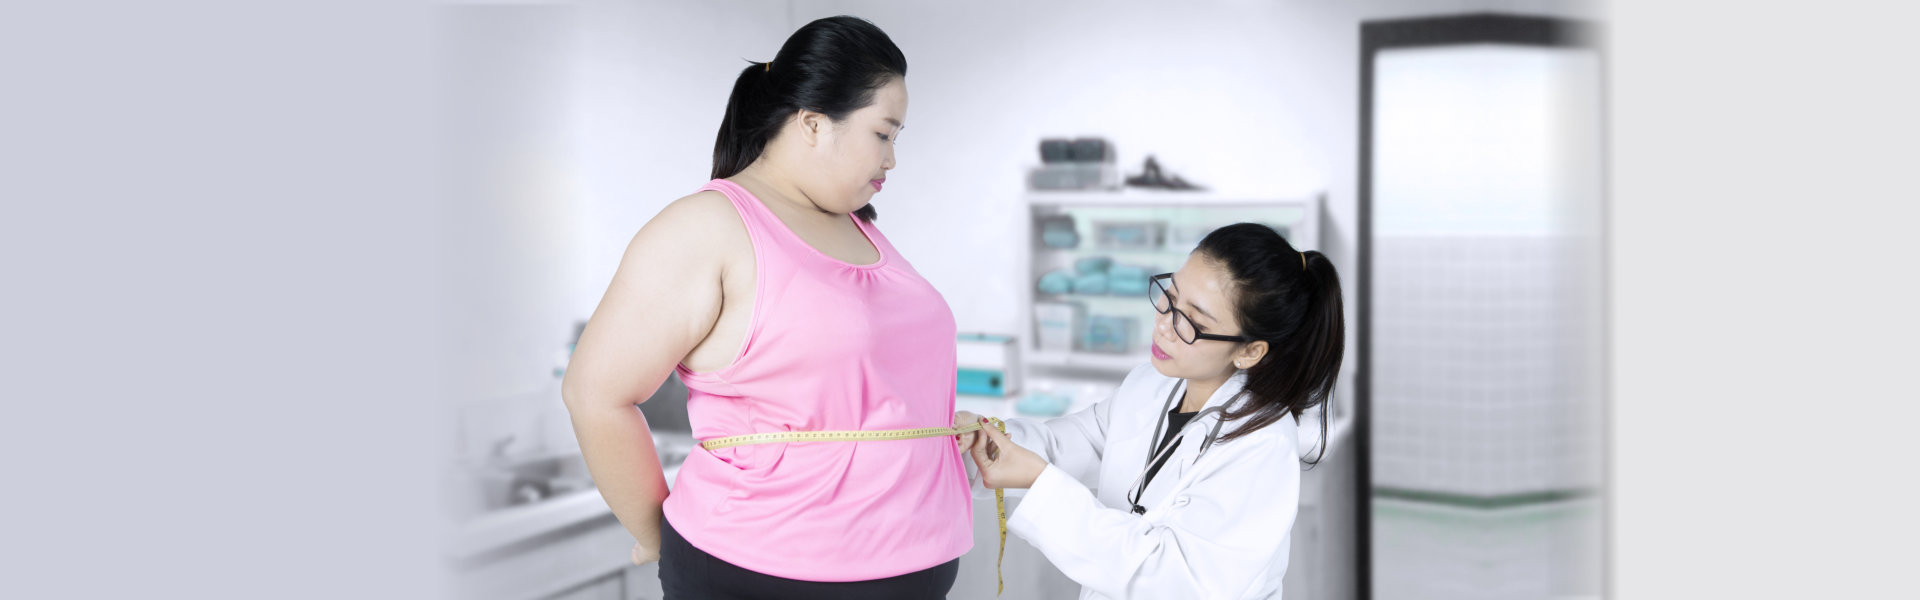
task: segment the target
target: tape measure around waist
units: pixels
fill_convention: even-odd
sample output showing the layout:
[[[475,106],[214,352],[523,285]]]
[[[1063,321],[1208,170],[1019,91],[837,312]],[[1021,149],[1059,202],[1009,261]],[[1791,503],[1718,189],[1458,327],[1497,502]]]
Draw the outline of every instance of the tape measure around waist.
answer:
[[[889,430],[853,431],[801,431],[758,433],[717,438],[700,442],[700,446],[708,450],[747,445],[778,443],[846,441],[881,441],[953,436],[980,430],[980,424],[968,424],[963,426]]]
[[[856,431],[799,431],[760,433],[725,437],[702,441],[699,446],[709,451],[729,447],[774,443],[853,441],[882,441],[954,436],[981,430],[982,424],[970,423],[961,426],[890,430]],[[996,567],[998,586],[996,597],[1004,592],[1004,576],[1001,570],[1008,531],[1004,489],[995,489],[996,511],[1000,544]],[[993,425],[1005,434],[1005,423],[997,418],[989,418]]]

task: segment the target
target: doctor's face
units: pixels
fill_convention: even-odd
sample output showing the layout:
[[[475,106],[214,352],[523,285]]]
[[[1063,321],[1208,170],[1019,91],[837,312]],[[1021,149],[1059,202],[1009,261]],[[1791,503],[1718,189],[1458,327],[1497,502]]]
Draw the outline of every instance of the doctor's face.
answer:
[[[1231,376],[1237,370],[1233,363],[1244,343],[1196,338],[1192,344],[1187,344],[1176,325],[1176,311],[1190,321],[1195,333],[1229,336],[1240,335],[1232,280],[1224,265],[1201,253],[1193,253],[1167,284],[1167,298],[1172,308],[1156,316],[1151,353],[1153,366],[1164,375],[1186,379],[1209,380]]]

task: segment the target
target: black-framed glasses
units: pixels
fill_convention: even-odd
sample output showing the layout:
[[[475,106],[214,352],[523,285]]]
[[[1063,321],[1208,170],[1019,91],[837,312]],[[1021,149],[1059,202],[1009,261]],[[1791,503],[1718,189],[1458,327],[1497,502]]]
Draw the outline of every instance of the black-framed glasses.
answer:
[[[1150,280],[1148,293],[1150,301],[1157,312],[1164,314],[1172,312],[1173,328],[1177,336],[1184,342],[1190,345],[1199,340],[1210,340],[1234,342],[1246,342],[1251,340],[1242,336],[1230,336],[1205,333],[1203,329],[1196,325],[1184,312],[1173,306],[1174,294],[1168,290],[1173,273],[1154,275]]]

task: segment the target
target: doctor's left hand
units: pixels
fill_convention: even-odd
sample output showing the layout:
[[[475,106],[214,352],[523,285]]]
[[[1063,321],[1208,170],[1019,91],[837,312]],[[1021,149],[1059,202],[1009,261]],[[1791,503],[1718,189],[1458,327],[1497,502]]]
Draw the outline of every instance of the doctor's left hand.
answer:
[[[982,419],[983,427],[975,438],[970,452],[980,472],[982,484],[991,489],[1030,488],[1049,464],[1037,454],[1013,443],[1006,434]]]

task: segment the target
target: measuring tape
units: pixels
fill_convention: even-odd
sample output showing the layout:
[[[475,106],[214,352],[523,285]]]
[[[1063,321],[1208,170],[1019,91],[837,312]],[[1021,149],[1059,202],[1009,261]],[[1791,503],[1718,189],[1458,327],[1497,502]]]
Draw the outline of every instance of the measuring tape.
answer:
[[[725,437],[702,441],[699,446],[709,451],[722,448],[749,445],[776,443],[842,441],[875,441],[898,440],[953,436],[978,431],[983,425],[976,423],[970,423],[961,426],[890,430],[860,431],[807,431],[760,433]],[[1001,571],[1007,535],[1007,519],[1003,489],[995,489],[995,494],[1000,542],[999,553],[996,563],[996,573],[998,584],[997,596],[1004,592],[1004,577]],[[1006,429],[1003,421],[997,418],[989,418],[992,424],[1005,434]]]

